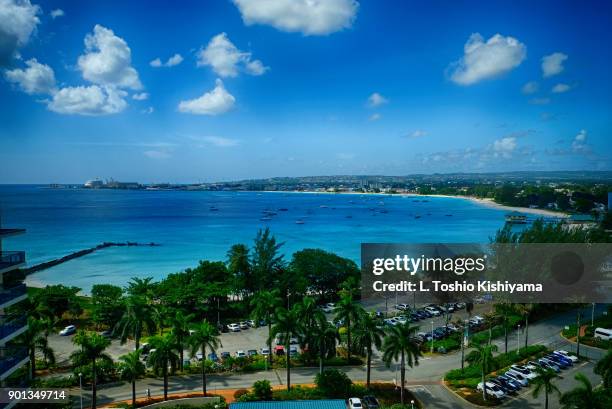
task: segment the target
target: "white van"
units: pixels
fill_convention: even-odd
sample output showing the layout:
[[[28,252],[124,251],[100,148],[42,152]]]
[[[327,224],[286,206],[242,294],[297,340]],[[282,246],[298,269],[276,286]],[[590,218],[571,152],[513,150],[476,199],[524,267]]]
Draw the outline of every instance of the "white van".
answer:
[[[612,338],[612,329],[600,328],[596,328],[594,332],[594,337],[603,340],[611,340]]]

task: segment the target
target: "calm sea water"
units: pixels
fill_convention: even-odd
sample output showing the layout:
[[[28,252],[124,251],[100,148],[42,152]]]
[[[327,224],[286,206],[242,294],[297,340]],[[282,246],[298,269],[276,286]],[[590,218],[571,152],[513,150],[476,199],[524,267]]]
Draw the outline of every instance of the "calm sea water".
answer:
[[[87,293],[94,283],[124,284],[133,276],[152,276],[158,278],[197,264],[200,259],[224,260],[229,247],[236,243],[251,244],[259,228],[269,227],[278,240],[285,242],[283,249],[288,258],[294,251],[304,248],[321,248],[352,259],[359,263],[360,242],[487,242],[504,223],[504,211],[482,206],[467,200],[451,198],[418,198],[393,196],[284,193],[87,190],[83,189],[52,189],[40,186],[0,186],[0,206],[4,226],[27,228],[27,234],[5,241],[5,250],[26,249],[29,265],[63,256],[74,251],[91,247],[105,241],[159,242],[161,247],[124,247],[108,248],[32,275],[31,283],[61,283],[79,286]],[[261,220],[266,210],[277,212],[270,220]]]

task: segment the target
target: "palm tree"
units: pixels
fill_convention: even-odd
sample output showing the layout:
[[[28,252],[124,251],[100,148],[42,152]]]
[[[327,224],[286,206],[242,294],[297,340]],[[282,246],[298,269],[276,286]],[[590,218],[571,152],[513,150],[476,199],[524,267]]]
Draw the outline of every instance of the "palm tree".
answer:
[[[581,385],[563,394],[560,399],[562,409],[602,409],[609,408],[611,403],[612,398],[605,396],[607,391],[606,388],[594,390],[592,385],[588,378],[583,373],[576,373],[575,378]]]
[[[612,387],[612,350],[609,350],[607,354],[601,359],[597,363],[594,369],[594,372],[602,377],[604,388],[608,389]]]
[[[129,280],[127,287],[125,289],[127,293],[131,296],[135,296],[144,297],[148,301],[153,297],[154,289],[154,283],[152,283],[153,277],[140,278],[138,277],[134,277]]]
[[[36,374],[36,349],[39,347],[43,347],[46,343],[47,349],[47,353],[43,352],[44,354],[49,356],[54,362],[55,358],[52,350],[45,341],[44,333],[45,329],[45,323],[41,320],[30,317],[27,321],[28,323],[28,327],[24,334],[20,337],[27,347],[30,359],[30,373],[31,379],[34,379]]]
[[[481,368],[481,376],[483,387],[483,398],[486,402],[487,396],[487,389],[485,379],[485,375],[489,373],[491,368],[491,363],[493,359],[493,352],[497,351],[497,346],[493,344],[481,344],[476,347],[476,353],[473,362]]]
[[[108,361],[112,362],[112,358],[104,352],[110,344],[110,340],[96,333],[91,333],[89,334],[83,330],[81,330],[73,337],[73,343],[81,348],[71,353],[71,359],[78,365],[80,364],[91,363],[92,369],[92,409],[96,409],[97,399],[97,365],[98,361]]]
[[[256,293],[250,304],[251,305],[253,318],[256,322],[265,321],[268,327],[268,344],[269,352],[268,359],[270,369],[272,366],[272,319],[275,312],[282,304],[282,300],[280,296],[280,293],[277,289],[269,291],[261,291]]]
[[[499,303],[494,306],[496,314],[501,318],[501,323],[503,327],[504,331],[504,339],[505,353],[508,354],[508,337],[509,315],[514,311],[514,307],[512,304],[504,303]]]
[[[325,315],[317,320],[315,326],[311,328],[311,335],[313,339],[318,340],[319,358],[319,373],[323,374],[323,365],[325,359],[335,356],[336,348],[336,343],[340,338],[337,328],[326,320]]]
[[[255,239],[250,263],[254,280],[259,285],[257,289],[261,290],[272,287],[274,274],[285,265],[284,257],[279,251],[284,243],[278,243],[267,227],[265,230],[259,230]]]
[[[182,372],[183,370],[184,351],[185,343],[190,334],[189,329],[190,322],[194,319],[193,314],[186,315],[181,311],[179,309],[171,319],[171,334],[175,337],[179,351],[180,358],[179,367]]]
[[[251,268],[249,250],[247,246],[243,244],[234,244],[227,253],[227,265],[228,271],[234,278],[234,285],[237,290],[247,296],[252,294],[255,286],[251,274],[252,269]]]
[[[188,342],[191,347],[191,356],[193,356],[200,350],[202,357],[202,390],[205,397],[207,392],[206,387],[206,349],[208,348],[213,352],[221,345],[218,330],[206,320],[196,327],[193,333],[188,337]]]
[[[301,322],[302,332],[302,338],[300,342],[303,349],[306,345],[309,351],[314,350],[317,344],[317,339],[314,334],[319,321],[326,318],[323,311],[317,306],[315,300],[310,297],[304,297],[301,303],[296,304],[298,309]]]
[[[347,360],[349,364],[351,360],[351,349],[352,345],[351,341],[352,329],[351,322],[355,323],[362,315],[364,311],[360,304],[354,301],[352,292],[348,290],[340,290],[341,296],[339,303],[337,303],[334,311],[335,315],[335,320],[344,322],[347,330]]]
[[[355,326],[355,342],[359,347],[361,349],[365,349],[367,358],[367,366],[366,389],[370,387],[371,364],[373,349],[375,347],[379,349],[381,348],[383,338],[385,333],[382,327],[377,320],[367,313],[364,313]]]
[[[406,324],[393,326],[389,329],[383,343],[383,360],[389,367],[393,361],[397,361],[400,357],[400,380],[401,384],[400,389],[401,404],[404,405],[405,374],[406,364],[411,367],[419,364],[418,359],[421,355],[419,345],[415,339],[414,335],[418,327],[411,327],[407,322]]]
[[[141,351],[142,350],[138,349],[129,353],[119,357],[120,362],[119,371],[122,379],[130,381],[132,388],[132,407],[136,409],[136,380],[144,375],[146,371],[145,365],[140,361]]]
[[[290,351],[290,339],[295,336],[300,336],[302,332],[301,322],[299,312],[299,305],[295,305],[290,309],[286,309],[283,307],[278,307],[276,314],[276,321],[271,330],[271,336],[279,335],[283,344],[284,344],[286,349],[287,382],[287,389],[289,392],[291,387],[290,378],[290,370],[291,366]]]
[[[171,369],[171,373],[175,372],[179,358],[178,354],[176,353],[177,347],[175,338],[171,335],[167,335],[165,336],[155,336],[150,339],[150,343],[152,348],[148,358],[148,362],[153,368],[155,372],[161,371],[163,378],[163,383],[164,401],[167,400],[168,382],[168,365]]]
[[[522,315],[524,317],[525,321],[525,342],[524,344],[526,349],[528,346],[528,339],[529,321],[529,317],[534,308],[534,304],[530,303],[525,303],[523,304],[517,304],[515,307],[518,313]]]
[[[532,380],[531,382],[535,387],[532,393],[533,397],[537,398],[540,392],[544,390],[545,396],[545,409],[548,409],[549,401],[549,394],[555,392],[560,395],[559,389],[553,384],[553,380],[557,377],[556,373],[551,369],[545,369],[541,367],[536,368],[537,377]]]
[[[140,340],[145,330],[150,334],[155,333],[156,329],[155,314],[152,308],[142,296],[134,296],[127,297],[125,304],[125,311],[122,317],[114,328],[114,333],[119,333],[122,345],[124,344],[129,336],[133,337],[135,344],[135,349],[140,348]]]

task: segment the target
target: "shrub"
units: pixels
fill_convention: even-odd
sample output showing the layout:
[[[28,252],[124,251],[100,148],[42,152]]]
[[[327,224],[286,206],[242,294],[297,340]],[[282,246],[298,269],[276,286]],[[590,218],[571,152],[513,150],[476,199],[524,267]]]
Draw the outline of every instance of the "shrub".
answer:
[[[284,390],[273,390],[273,400],[319,400],[323,398],[323,397],[319,390],[315,388],[299,386],[293,386],[290,391]]]
[[[352,383],[352,382],[345,373],[334,369],[329,369],[317,375],[315,379],[315,383],[319,391],[325,396],[331,398],[344,398],[348,396]]]
[[[250,392],[246,389],[237,389],[234,393],[233,395],[236,400],[238,400],[244,395],[248,394]]]
[[[258,380],[253,385],[253,390],[252,394],[255,400],[272,400],[272,389],[269,380]]]

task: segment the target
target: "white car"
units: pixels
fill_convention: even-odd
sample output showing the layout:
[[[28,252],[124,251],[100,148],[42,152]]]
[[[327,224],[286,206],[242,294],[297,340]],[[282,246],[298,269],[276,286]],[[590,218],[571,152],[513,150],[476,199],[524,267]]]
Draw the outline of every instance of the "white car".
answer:
[[[511,365],[510,371],[511,369],[520,373],[526,378],[529,380],[537,377],[536,373],[531,371],[525,367],[524,366],[516,365]]]
[[[229,331],[234,332],[240,332],[240,325],[236,323],[232,323],[227,325]]]
[[[576,362],[579,360],[578,357],[564,350],[555,350],[554,353],[562,356],[572,361],[572,362]]]
[[[322,309],[325,313],[329,313],[333,312],[334,308],[335,308],[335,304],[333,303],[326,303],[322,308]]]
[[[515,371],[510,370],[505,373],[505,377],[506,376],[518,382],[523,386],[527,386],[528,384],[528,380],[523,376],[519,373]]]
[[[425,310],[434,316],[440,316],[440,311],[432,307],[425,307]]]
[[[363,406],[360,398],[349,398],[348,403],[349,409],[363,409]]]
[[[506,396],[505,395],[505,394],[501,388],[493,383],[487,381],[486,384],[487,393],[496,397],[500,399]],[[483,384],[481,381],[477,386],[477,390],[482,391],[483,389]]]
[[[256,328],[257,326],[256,322],[253,320],[248,320],[247,322],[248,326],[252,328]]]
[[[265,347],[261,348],[261,353],[263,356],[267,356],[270,355],[270,349],[268,347]]]
[[[243,330],[249,329],[249,325],[247,321],[244,321],[239,323],[240,329]]]
[[[238,350],[236,353],[236,358],[245,358],[246,356],[246,354],[244,350]]]
[[[407,304],[403,303],[395,306],[396,309],[403,311],[409,310],[410,308],[411,307]]]
[[[74,325],[69,325],[67,326],[59,332],[59,335],[64,336],[66,336],[74,334],[76,331],[76,326]]]
[[[407,318],[404,316],[397,316],[399,317],[395,317],[395,321],[400,324],[404,325],[405,324],[408,322]]]

